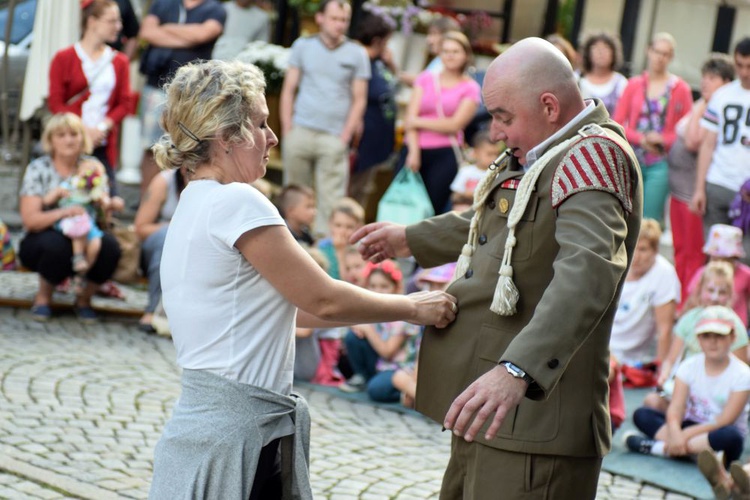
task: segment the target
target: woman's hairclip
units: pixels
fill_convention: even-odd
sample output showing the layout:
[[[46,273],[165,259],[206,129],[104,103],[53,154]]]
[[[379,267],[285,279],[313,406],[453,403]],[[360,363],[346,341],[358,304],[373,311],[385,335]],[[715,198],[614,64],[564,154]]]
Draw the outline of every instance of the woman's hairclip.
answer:
[[[83,10],[90,6],[93,2],[95,0],[80,0],[80,6],[81,10]]]
[[[203,142],[203,141],[186,126],[181,122],[178,122],[178,126],[184,134],[194,141],[199,144]]]

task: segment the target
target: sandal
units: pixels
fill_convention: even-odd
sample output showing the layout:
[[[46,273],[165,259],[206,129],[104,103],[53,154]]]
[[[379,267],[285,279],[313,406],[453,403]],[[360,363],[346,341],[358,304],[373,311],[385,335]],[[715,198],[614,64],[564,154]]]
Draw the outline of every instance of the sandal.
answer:
[[[735,487],[740,494],[743,495],[742,498],[750,494],[750,478],[743,468],[741,462],[735,461],[730,466],[730,473],[734,483]]]
[[[31,307],[30,311],[33,319],[37,321],[43,322],[47,321],[51,318],[52,312],[50,306],[45,304],[36,304]]]
[[[97,321],[98,317],[95,311],[89,306],[75,306],[74,310],[76,315],[81,322],[86,323],[93,323]]]
[[[700,471],[707,480],[711,486],[716,499],[725,500],[731,498],[731,492],[726,480],[726,474],[723,467],[715,453],[709,450],[703,450],[698,454],[697,459],[698,467]]]
[[[139,323],[138,325],[138,329],[143,332],[147,334],[152,335],[157,333],[155,328],[149,323]]]
[[[75,274],[72,279],[71,284],[74,295],[82,295],[84,292],[87,285],[87,282],[84,276],[80,274]]]

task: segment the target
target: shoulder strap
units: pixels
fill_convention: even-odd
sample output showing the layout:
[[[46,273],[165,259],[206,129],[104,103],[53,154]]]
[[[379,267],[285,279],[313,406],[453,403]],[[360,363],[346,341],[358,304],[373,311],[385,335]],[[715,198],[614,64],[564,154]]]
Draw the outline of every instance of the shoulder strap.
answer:
[[[436,95],[436,107],[440,118],[445,118],[442,100],[442,88],[439,79],[439,74],[436,72],[432,72],[434,88]],[[456,160],[458,168],[463,164],[463,154],[457,140],[457,134],[450,134],[449,138]]]
[[[105,68],[111,63],[116,56],[117,50],[111,49],[108,53],[103,56],[104,60],[102,62],[98,67],[96,71],[91,77],[86,79],[87,81],[86,86],[79,92],[70,98],[66,101],[66,105],[71,105],[77,101],[88,91],[91,86],[98,78],[102,73]]]

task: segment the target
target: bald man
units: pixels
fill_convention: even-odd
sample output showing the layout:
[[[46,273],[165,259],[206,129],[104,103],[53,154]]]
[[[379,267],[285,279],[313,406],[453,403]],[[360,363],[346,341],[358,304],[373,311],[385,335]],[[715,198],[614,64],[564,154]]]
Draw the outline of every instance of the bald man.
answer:
[[[611,120],[601,101],[582,101],[570,64],[553,45],[536,37],[518,42],[490,64],[483,85],[484,101],[492,117],[491,138],[504,141],[509,149],[496,160],[477,192],[472,210],[461,214],[450,213],[407,227],[383,223],[367,225],[351,237],[360,241],[363,257],[372,260],[413,255],[423,267],[433,267],[458,259],[457,276],[447,291],[459,298],[456,322],[444,329],[426,329],[420,355],[416,408],[453,432],[451,458],[442,483],[441,499],[480,499],[517,498],[582,499],[595,497],[602,457],[610,448],[611,436],[608,397],[609,337],[617,303],[637,238],[642,212],[641,179],[636,160],[620,126]]]

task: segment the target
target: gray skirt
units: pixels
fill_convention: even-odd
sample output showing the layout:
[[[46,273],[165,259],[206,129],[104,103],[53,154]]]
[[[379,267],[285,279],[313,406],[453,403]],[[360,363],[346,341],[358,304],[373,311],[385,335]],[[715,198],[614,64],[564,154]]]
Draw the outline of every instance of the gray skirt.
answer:
[[[282,483],[285,499],[312,499],[309,477],[309,442],[310,418],[306,400],[295,394],[289,397],[261,388],[232,381],[206,371],[184,370],[182,376],[182,392],[174,408],[172,417],[166,425],[155,450],[154,473],[149,498],[154,500],[173,499],[198,499],[219,498],[223,500],[247,500],[250,495],[261,449],[273,439],[280,419],[291,417],[294,422],[295,433],[281,438]]]

